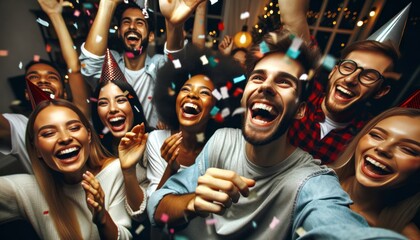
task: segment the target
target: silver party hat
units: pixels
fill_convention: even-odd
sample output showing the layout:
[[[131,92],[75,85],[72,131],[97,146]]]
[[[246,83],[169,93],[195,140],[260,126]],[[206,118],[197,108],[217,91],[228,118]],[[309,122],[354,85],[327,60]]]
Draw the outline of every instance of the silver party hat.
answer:
[[[379,29],[377,31],[367,38],[367,40],[374,40],[380,42],[384,42],[388,40],[390,40],[398,49],[400,44],[406,23],[408,18],[409,12],[411,6],[410,2],[405,8]]]

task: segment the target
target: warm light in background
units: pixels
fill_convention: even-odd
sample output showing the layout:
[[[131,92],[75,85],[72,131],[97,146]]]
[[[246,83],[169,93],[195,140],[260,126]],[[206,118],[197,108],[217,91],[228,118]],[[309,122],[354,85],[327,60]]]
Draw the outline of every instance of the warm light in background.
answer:
[[[247,31],[247,27],[245,24],[242,28],[242,31],[241,31],[236,34],[235,35],[233,39],[234,42],[237,47],[247,48],[252,42],[252,38],[251,34]]]
[[[357,26],[360,27],[363,25],[363,22],[364,21],[360,20],[357,22]]]

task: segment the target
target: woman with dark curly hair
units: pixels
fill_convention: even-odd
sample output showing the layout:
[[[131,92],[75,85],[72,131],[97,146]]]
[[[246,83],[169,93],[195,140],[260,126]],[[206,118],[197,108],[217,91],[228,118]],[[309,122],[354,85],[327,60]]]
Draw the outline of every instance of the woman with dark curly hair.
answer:
[[[236,79],[245,79],[243,71],[239,64],[231,58],[212,51],[208,49],[199,49],[194,46],[188,46],[182,59],[177,59],[167,63],[158,71],[157,80],[154,92],[153,99],[160,121],[169,128],[165,130],[156,130],[150,133],[147,144],[146,151],[148,162],[147,177],[151,181],[147,191],[149,195],[162,185],[170,176],[176,173],[179,169],[193,164],[196,158],[211,135],[220,127],[240,127],[240,114],[234,113],[240,105],[240,99],[244,82]],[[181,67],[176,64],[180,63]]]

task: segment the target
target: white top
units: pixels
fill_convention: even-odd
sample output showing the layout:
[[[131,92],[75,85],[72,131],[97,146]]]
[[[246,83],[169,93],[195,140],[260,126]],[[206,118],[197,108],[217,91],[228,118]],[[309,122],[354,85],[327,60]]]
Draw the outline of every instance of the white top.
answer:
[[[148,162],[147,173],[147,177],[150,182],[147,191],[148,198],[156,189],[164,173],[167,166],[167,162],[161,156],[161,152],[160,150],[162,145],[167,138],[171,136],[171,130],[154,130],[149,134],[146,146],[146,151],[145,156]],[[188,167],[187,166],[181,165],[179,172]]]
[[[11,149],[7,148],[4,146],[0,146],[0,152],[6,155],[11,154],[17,157],[21,163],[28,173],[33,173],[32,169],[32,165],[28,156],[26,149],[25,139],[26,129],[28,118],[21,114],[5,113],[1,114],[9,121],[11,132],[10,130],[11,136]]]
[[[329,132],[335,129],[338,129],[346,127],[349,123],[342,123],[336,122],[325,116],[325,120],[324,122],[320,122],[320,139],[324,138]]]
[[[49,214],[49,207],[38,185],[34,175],[22,174],[18,174],[0,177],[0,224],[9,221],[19,219],[24,219],[30,222],[41,239],[59,239],[59,237],[52,219]],[[124,183],[119,160],[115,160],[98,173],[96,177],[100,183],[105,195],[105,207],[118,228],[119,234],[119,239],[131,239],[131,234],[128,229],[131,227],[131,219],[125,209],[125,192]],[[80,183],[72,185],[64,185],[64,193],[72,202],[80,226],[83,239],[101,239],[96,226],[92,221],[92,215],[87,205],[86,201],[85,192]]]

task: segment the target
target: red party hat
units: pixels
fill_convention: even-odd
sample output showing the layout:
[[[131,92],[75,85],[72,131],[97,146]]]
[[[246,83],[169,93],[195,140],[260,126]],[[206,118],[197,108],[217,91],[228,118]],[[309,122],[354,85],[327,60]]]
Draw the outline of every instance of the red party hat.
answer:
[[[105,57],[102,68],[102,73],[99,82],[108,81],[119,80],[127,82],[123,74],[114,58],[111,53],[109,49],[108,50],[107,48]]]
[[[37,86],[31,82],[27,79],[26,78],[27,91],[33,110],[36,106],[36,105],[45,100],[52,100],[52,99],[49,94],[43,91]]]
[[[413,93],[405,100],[398,106],[402,107],[411,108],[415,108],[420,109],[420,90],[418,89]]]

